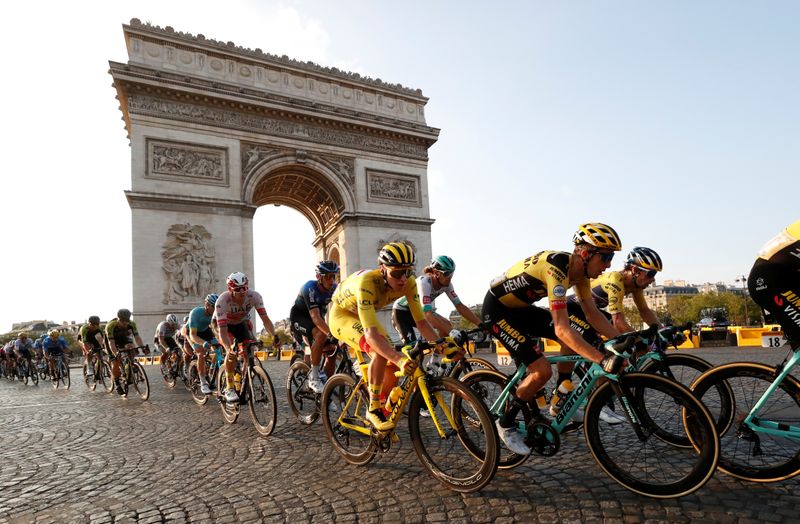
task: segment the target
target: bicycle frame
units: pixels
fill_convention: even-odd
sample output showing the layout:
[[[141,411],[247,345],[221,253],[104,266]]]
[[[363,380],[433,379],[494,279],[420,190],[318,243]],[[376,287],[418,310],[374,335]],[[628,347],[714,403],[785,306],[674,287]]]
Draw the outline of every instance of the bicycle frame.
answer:
[[[447,436],[434,410],[433,397],[441,405],[443,400],[438,392],[432,397],[427,387],[425,379],[427,375],[418,366],[413,376],[400,382],[401,393],[398,401],[390,413],[387,420],[393,423],[396,428],[396,423],[403,413],[404,408],[412,396],[413,392],[418,389],[421,393],[439,435],[443,440]],[[351,424],[344,419],[349,407],[358,396],[351,393],[337,421],[342,427],[370,436],[372,428]],[[362,377],[354,389],[354,394],[362,385],[368,385],[367,370],[368,366],[361,352],[357,350],[356,355],[362,370]],[[444,409],[445,415],[451,428],[457,428],[457,424],[448,410]],[[392,433],[396,430],[392,429]]]
[[[778,423],[759,418],[758,414],[765,405],[775,390],[779,388],[782,382],[800,362],[800,348],[793,351],[791,356],[780,366],[780,371],[774,380],[755,404],[743,421],[744,425],[756,432],[764,433],[772,435],[800,441],[800,427],[794,426],[788,426],[783,423]]]

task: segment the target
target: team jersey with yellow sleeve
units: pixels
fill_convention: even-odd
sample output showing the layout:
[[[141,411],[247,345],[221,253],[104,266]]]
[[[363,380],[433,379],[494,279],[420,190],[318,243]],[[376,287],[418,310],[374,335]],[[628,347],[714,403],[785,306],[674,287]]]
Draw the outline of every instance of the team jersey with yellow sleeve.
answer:
[[[566,308],[566,293],[568,288],[572,286],[568,277],[568,272],[571,254],[566,252],[550,251],[542,251],[515,264],[502,275],[494,279],[490,286],[490,292],[505,306],[511,308],[519,308],[526,307],[545,297],[549,299],[550,310],[557,310]],[[588,294],[588,279],[574,285]]]
[[[764,245],[758,253],[759,258],[780,264],[784,264],[792,266],[800,266],[800,219],[790,225]]]
[[[357,316],[365,329],[372,327],[381,327],[376,311],[390,304],[400,297],[406,297],[413,319],[418,322],[425,318],[420,303],[415,278],[409,278],[401,291],[394,291],[387,286],[380,269],[374,270],[361,270],[347,277],[337,288],[332,298],[332,302],[339,308]]]

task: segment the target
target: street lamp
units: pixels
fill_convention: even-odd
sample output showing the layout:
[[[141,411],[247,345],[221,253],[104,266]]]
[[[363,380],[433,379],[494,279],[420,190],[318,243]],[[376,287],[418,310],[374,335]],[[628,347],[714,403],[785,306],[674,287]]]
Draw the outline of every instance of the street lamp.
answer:
[[[740,276],[736,278],[736,282],[742,282],[742,294],[744,299],[745,317],[745,325],[749,325],[748,306],[748,302],[747,298],[748,298],[746,285],[747,279],[744,275],[740,275]]]

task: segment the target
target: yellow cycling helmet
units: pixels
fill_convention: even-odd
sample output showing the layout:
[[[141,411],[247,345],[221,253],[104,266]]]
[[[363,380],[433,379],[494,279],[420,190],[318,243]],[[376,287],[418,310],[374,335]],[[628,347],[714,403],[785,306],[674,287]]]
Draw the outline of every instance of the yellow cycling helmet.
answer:
[[[599,249],[608,249],[619,252],[622,248],[621,240],[615,230],[611,227],[605,224],[599,223],[585,223],[580,226],[573,236],[573,242],[575,245],[584,244],[588,244]]]
[[[383,246],[379,253],[378,262],[388,267],[405,266],[413,266],[415,263],[415,256],[413,248],[408,244],[400,242],[393,242]]]
[[[645,247],[634,247],[627,257],[626,265],[636,266],[646,270],[662,271],[663,266],[661,257],[652,249]]]

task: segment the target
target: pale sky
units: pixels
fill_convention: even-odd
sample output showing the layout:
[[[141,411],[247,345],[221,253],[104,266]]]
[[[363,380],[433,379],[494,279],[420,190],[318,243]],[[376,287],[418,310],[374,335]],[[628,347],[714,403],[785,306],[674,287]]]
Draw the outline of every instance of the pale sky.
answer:
[[[131,213],[123,193],[131,184],[129,146],[107,63],[128,61],[121,26],[133,18],[182,31],[351,71],[421,90],[430,99],[425,111],[428,125],[442,129],[439,140],[429,151],[429,186],[433,252],[453,256],[458,266],[453,283],[466,304],[480,303],[491,279],[522,258],[543,249],[570,250],[571,234],[582,221],[603,221],[617,228],[625,249],[611,267],[620,268],[628,249],[641,244],[659,251],[666,269],[658,278],[733,284],[738,275],[747,275],[758,247],[798,217],[800,129],[800,4],[796,2],[703,1],[509,2],[226,1],[18,2],[0,21],[3,74],[0,84],[0,126],[3,155],[0,284],[4,295],[0,333],[15,322],[39,319],[83,321],[93,313],[106,320],[131,303]],[[314,276],[313,228],[294,209],[263,207],[255,215],[255,280],[273,320],[285,318],[301,284]],[[445,315],[452,309],[444,297],[436,303]]]

